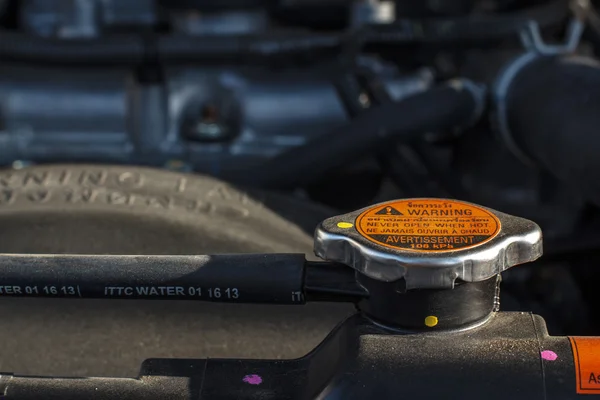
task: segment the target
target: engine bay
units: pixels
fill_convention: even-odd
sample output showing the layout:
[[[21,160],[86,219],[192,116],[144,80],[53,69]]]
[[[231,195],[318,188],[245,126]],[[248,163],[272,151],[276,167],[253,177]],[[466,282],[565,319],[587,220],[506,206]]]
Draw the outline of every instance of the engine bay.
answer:
[[[536,221],[544,232],[544,259],[503,274],[503,311],[532,311],[544,317],[552,335],[599,335],[600,329],[596,289],[600,220],[600,182],[595,132],[600,116],[600,63],[600,20],[592,0],[431,0],[419,2],[404,0],[5,0],[0,2],[0,172],[0,252],[10,253],[158,254],[302,252],[312,256],[312,234],[318,223],[327,217],[395,198],[458,198]],[[305,313],[306,320],[290,315],[276,340],[307,341],[297,355],[319,342],[300,333],[304,328],[324,334],[347,308],[336,305],[331,313],[322,307]],[[255,347],[250,340],[233,345],[232,352],[280,358],[281,349],[265,340]],[[147,338],[155,347],[175,339],[161,330],[159,316],[137,318],[154,318]],[[243,331],[245,326],[211,316],[216,333],[232,323],[232,331]],[[24,312],[43,320],[45,312],[24,304]],[[77,321],[95,310],[93,304],[85,311],[70,309]],[[262,330],[277,331],[274,320],[265,316]],[[106,311],[103,318],[124,322],[129,318]],[[244,313],[224,308],[218,312],[244,319]],[[175,307],[165,306],[164,315],[178,314]],[[49,305],[52,314],[60,314],[58,305]],[[91,334],[83,327],[81,341]],[[192,310],[180,312],[191,319]]]

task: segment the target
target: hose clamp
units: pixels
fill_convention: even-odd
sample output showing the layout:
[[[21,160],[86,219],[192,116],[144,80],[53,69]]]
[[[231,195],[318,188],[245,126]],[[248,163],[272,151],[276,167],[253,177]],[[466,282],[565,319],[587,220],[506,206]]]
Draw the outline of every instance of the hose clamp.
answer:
[[[560,44],[547,44],[542,37],[539,26],[536,21],[530,21],[522,31],[520,35],[521,42],[526,52],[515,58],[503,68],[493,85],[492,91],[494,108],[492,115],[492,125],[500,138],[511,152],[516,157],[527,166],[535,168],[537,163],[525,152],[519,146],[511,133],[508,120],[507,97],[511,86],[515,78],[523,69],[542,57],[553,57],[574,52],[578,47],[584,28],[584,24],[580,18],[575,17],[570,22],[564,42]]]

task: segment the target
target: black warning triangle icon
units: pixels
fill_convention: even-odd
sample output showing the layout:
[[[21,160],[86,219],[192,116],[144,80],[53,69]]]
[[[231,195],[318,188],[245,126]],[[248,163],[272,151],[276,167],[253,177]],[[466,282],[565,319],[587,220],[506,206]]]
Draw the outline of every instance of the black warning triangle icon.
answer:
[[[403,214],[394,208],[390,206],[386,206],[379,211],[374,214],[377,215],[403,215]]]

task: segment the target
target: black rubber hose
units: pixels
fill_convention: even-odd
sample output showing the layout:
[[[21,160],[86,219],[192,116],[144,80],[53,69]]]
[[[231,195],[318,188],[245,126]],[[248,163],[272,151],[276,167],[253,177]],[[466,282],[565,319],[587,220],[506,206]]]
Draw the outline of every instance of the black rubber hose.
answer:
[[[483,16],[452,18],[435,18],[419,20],[399,20],[396,24],[367,26],[360,30],[341,33],[319,34],[308,32],[277,32],[259,35],[247,35],[202,37],[179,35],[161,35],[146,37],[139,35],[109,35],[93,39],[48,39],[0,29],[0,57],[5,61],[17,61],[83,65],[116,64],[137,65],[146,61],[170,63],[198,61],[206,62],[252,60],[254,56],[259,62],[270,56],[286,56],[291,54],[330,51],[343,51],[345,44],[358,42],[363,44],[376,43],[410,44],[463,42],[473,40],[478,41],[516,36],[528,21],[536,21],[541,28],[562,23],[569,14],[568,4],[563,0],[555,0],[551,3],[517,12],[498,15],[494,14]]]
[[[398,19],[395,23],[370,26],[364,32],[364,42],[369,43],[387,43],[408,42],[448,44],[455,43],[463,45],[467,42],[488,42],[517,36],[534,20],[541,29],[564,23],[571,13],[568,2],[563,0],[554,0],[538,6],[508,13],[495,13],[447,18],[427,18],[418,20],[406,19]]]
[[[438,131],[460,126],[472,122],[482,108],[482,99],[479,92],[471,87],[458,80],[449,85],[433,89],[396,102],[392,102],[367,110],[353,119],[350,123],[314,140],[303,146],[295,148],[275,157],[255,168],[242,171],[231,171],[225,174],[225,178],[244,185],[282,189],[300,186],[317,180],[320,176],[334,168],[358,160],[362,157],[396,141],[409,141],[429,131]]]
[[[214,62],[226,60],[231,61],[236,61],[256,59],[260,60],[270,56],[278,55],[282,56],[315,51],[325,51],[339,48],[342,42],[342,36],[338,34],[289,33],[282,33],[278,34],[243,36],[216,36],[208,38],[202,38],[186,35],[166,35],[157,37],[157,51],[161,61],[169,63],[196,61]]]
[[[100,39],[76,39],[68,40],[41,38],[17,32],[2,30],[0,34],[0,58],[5,61],[39,62],[65,64],[124,64],[128,65],[137,64],[143,61],[147,51],[147,47],[142,37],[135,35],[119,35],[107,36]]]
[[[23,297],[130,299],[190,300],[237,303],[299,304],[305,303],[303,285],[306,257],[302,254],[244,254],[180,256],[75,255],[62,255],[0,254],[0,296]]]
[[[588,200],[600,205],[600,135],[598,131],[600,124],[600,64],[597,60],[585,57],[558,57],[556,58],[543,58],[530,64],[521,70],[511,83],[506,99],[507,119],[510,135],[520,150],[532,161],[569,185]]]
[[[213,62],[246,60],[254,56],[258,59],[274,55],[285,55],[315,51],[325,51],[340,47],[343,35],[290,32],[259,35],[247,35],[202,37],[183,35],[161,35],[146,37],[138,35],[109,35],[96,39],[70,39],[66,40],[42,38],[4,30],[0,32],[0,57],[5,61],[43,62],[57,64],[97,64],[136,65],[148,60],[153,61],[157,60],[168,63],[199,61]]]

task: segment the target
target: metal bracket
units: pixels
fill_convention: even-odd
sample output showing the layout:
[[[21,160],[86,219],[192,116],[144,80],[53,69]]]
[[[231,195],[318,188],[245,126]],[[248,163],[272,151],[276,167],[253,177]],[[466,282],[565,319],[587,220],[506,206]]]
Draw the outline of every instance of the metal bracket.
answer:
[[[521,41],[523,45],[527,50],[536,52],[541,55],[550,56],[570,53],[575,51],[579,44],[584,28],[584,23],[579,19],[575,18],[570,21],[564,43],[560,44],[547,44],[542,37],[538,23],[534,21],[529,21],[526,27],[520,34]]]

